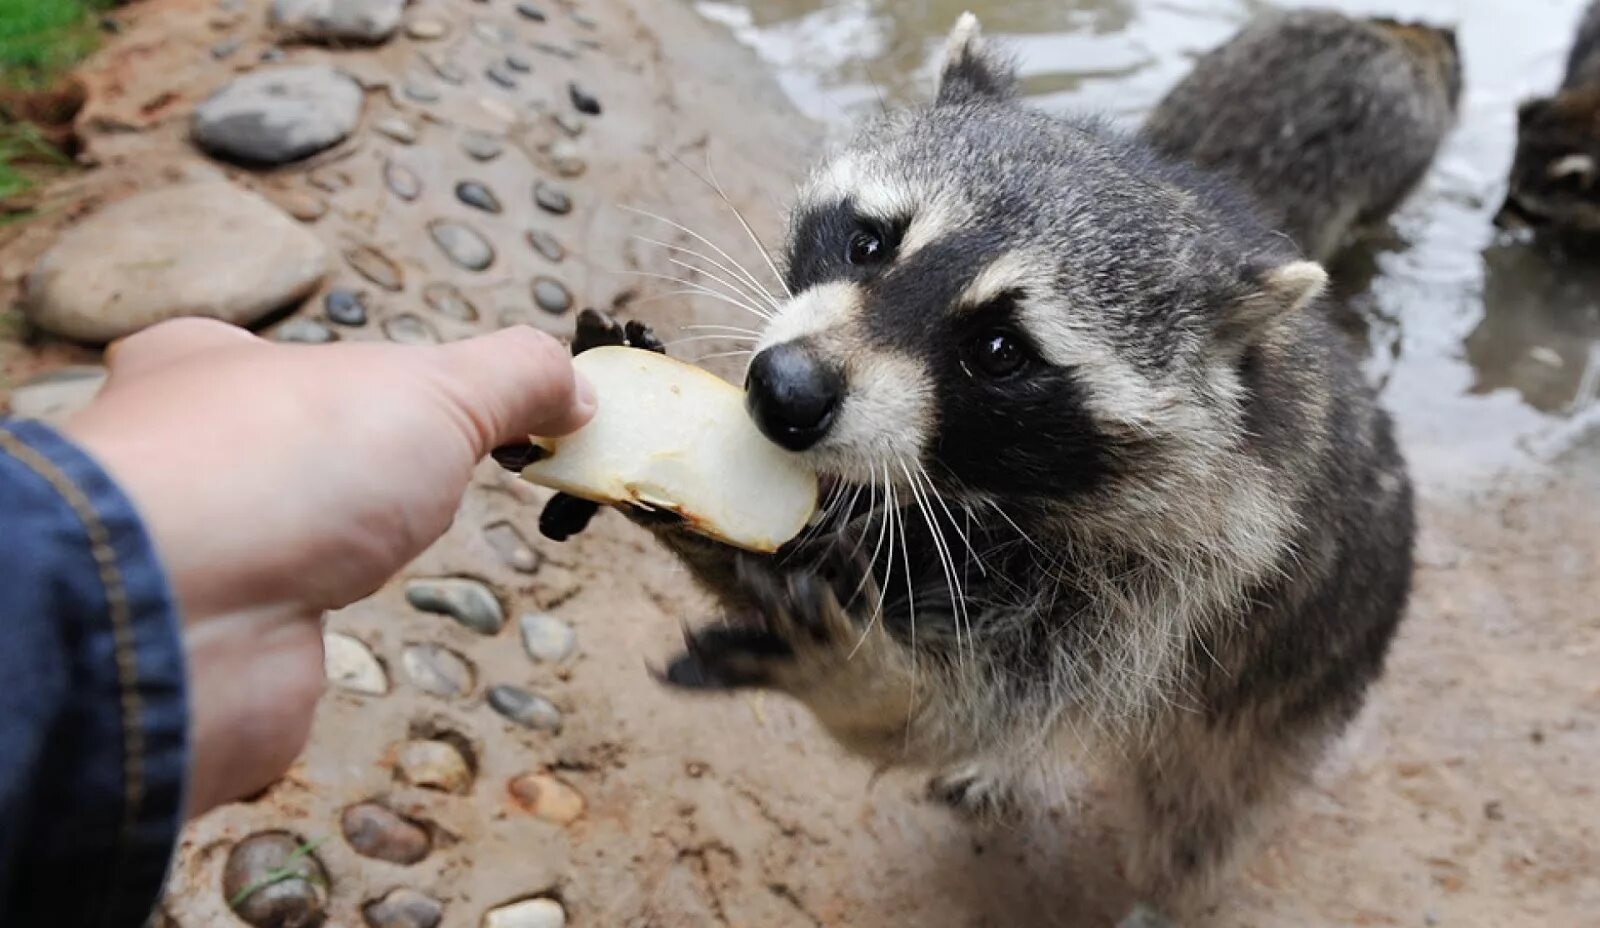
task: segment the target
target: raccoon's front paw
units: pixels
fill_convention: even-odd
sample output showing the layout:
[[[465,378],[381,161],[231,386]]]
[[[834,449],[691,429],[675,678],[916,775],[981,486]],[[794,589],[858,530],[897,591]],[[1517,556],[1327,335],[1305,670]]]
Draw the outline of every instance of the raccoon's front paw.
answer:
[[[942,772],[928,780],[927,791],[929,798],[948,806],[960,813],[976,820],[989,822],[1009,819],[1016,816],[1020,808],[1011,785],[979,764],[963,764]]]

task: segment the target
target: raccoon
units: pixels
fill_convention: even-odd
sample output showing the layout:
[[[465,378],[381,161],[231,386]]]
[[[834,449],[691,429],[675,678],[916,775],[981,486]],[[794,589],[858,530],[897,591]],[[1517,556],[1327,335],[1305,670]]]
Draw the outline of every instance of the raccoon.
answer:
[[[1224,180],[1167,157],[1095,119],[1049,117],[1018,102],[1014,66],[984,41],[970,14],[955,25],[933,104],[883,117],[822,163],[800,189],[783,256],[787,298],[765,331],[747,374],[747,408],[762,432],[825,474],[833,501],[810,532],[773,557],[741,553],[654,518],[644,521],[722,606],[722,621],[685,631],[686,648],[658,672],[666,684],[690,690],[775,689],[801,700],[840,743],[880,766],[928,769],[934,795],[973,813],[1014,811],[1051,772],[1090,766],[1130,788],[1126,870],[1142,897],[1166,906],[1206,886],[1260,810],[1289,787],[1356,712],[1382,663],[1409,594],[1413,520],[1410,482],[1387,418],[1322,309],[1327,274],[1261,221],[1251,202]]]
[[[1274,228],[1286,233],[1314,260],[1328,261],[1356,226],[1379,223],[1393,211],[1424,176],[1455,119],[1462,84],[1460,59],[1454,31],[1381,18],[1359,19],[1328,11],[1312,10],[1264,14],[1231,40],[1201,58],[1192,72],[1167,94],[1146,121],[1143,134],[1161,152],[1228,175],[1256,198]]]
[[[1600,109],[1600,0],[1590,4],[1581,22],[1560,90],[1552,97],[1529,100],[1518,108],[1518,137],[1507,198],[1495,221],[1502,227],[1548,228],[1588,236],[1600,233]]]

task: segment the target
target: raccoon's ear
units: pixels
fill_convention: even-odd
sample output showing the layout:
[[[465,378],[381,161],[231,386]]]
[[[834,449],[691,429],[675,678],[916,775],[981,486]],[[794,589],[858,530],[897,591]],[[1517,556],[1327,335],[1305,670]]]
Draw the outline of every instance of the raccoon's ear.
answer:
[[[1230,310],[1222,328],[1222,336],[1226,341],[1244,344],[1252,343],[1262,330],[1278,319],[1304,310],[1322,295],[1328,283],[1328,273],[1316,262],[1305,259],[1268,266],[1250,274],[1253,291]]]
[[[982,100],[1007,100],[1015,95],[1017,79],[1015,64],[1004,55],[993,50],[982,36],[980,23],[974,14],[966,11],[957,21],[948,38],[936,98],[937,105],[945,105]]]

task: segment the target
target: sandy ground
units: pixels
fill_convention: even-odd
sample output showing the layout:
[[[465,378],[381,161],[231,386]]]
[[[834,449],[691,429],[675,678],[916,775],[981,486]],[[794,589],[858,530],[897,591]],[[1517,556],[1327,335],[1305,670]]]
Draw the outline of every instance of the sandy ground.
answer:
[[[679,624],[708,614],[684,576],[640,531],[609,515],[573,545],[550,545],[533,528],[543,496],[485,467],[450,535],[377,596],[328,618],[330,629],[360,637],[386,665],[391,692],[375,697],[330,690],[304,761],[263,797],[216,811],[187,830],[163,912],[170,925],[237,925],[221,892],[221,869],[232,844],[256,831],[286,829],[309,842],[331,877],[327,924],[361,926],[363,904],[396,887],[413,887],[444,901],[444,925],[478,925],[486,909],[532,895],[559,897],[573,926],[1096,926],[1110,923],[1125,900],[1109,860],[1105,826],[1058,797],[1029,825],[982,835],[922,799],[919,777],[873,773],[829,744],[801,710],[781,698],[689,698],[662,691],[644,669],[671,651]],[[401,37],[377,51],[289,47],[289,61],[336,59],[368,84],[367,123],[399,110],[423,127],[419,144],[407,150],[368,130],[308,165],[262,175],[218,167],[187,146],[187,112],[268,45],[259,2],[229,13],[208,0],[148,0],[126,11],[127,30],[90,64],[93,101],[81,121],[97,168],[50,191],[38,220],[0,231],[0,282],[6,300],[58,229],[99,204],[144,187],[220,171],[270,193],[314,193],[332,208],[311,227],[339,248],[372,243],[406,267],[406,292],[378,300],[378,319],[403,310],[425,315],[447,339],[494,326],[504,307],[526,312],[529,275],[559,275],[585,305],[624,307],[670,333],[692,321],[740,324],[736,311],[710,300],[668,296],[675,284],[615,272],[675,273],[660,251],[629,238],[635,232],[687,244],[687,236],[616,208],[636,205],[708,232],[753,266],[759,261],[713,193],[677,162],[703,166],[708,148],[730,197],[772,238],[783,199],[819,134],[791,109],[745,52],[677,2],[586,0],[602,46],[569,62],[540,57],[523,95],[560,102],[566,79],[577,74],[607,105],[579,140],[590,169],[572,185],[579,209],[550,226],[573,253],[552,270],[519,241],[536,217],[520,191],[549,168],[538,157],[539,119],[510,130],[525,143],[490,165],[471,165],[451,140],[460,127],[497,128],[470,20],[484,18],[522,29],[510,5],[422,0],[410,10],[455,24],[445,47],[474,79],[429,108],[411,105],[390,91],[424,45]],[[1600,921],[1600,438],[1594,430],[1546,456],[1544,469],[1479,485],[1421,488],[1422,537],[1414,603],[1385,679],[1353,733],[1244,860],[1197,926],[1412,925],[1588,927]],[[545,609],[577,628],[577,656],[560,666],[530,662],[512,624],[492,638],[409,608],[399,589],[405,577],[468,575],[488,581],[513,614]],[[448,188],[468,173],[497,187],[511,210],[490,232],[503,260],[471,280],[449,267],[426,240],[423,221],[453,209]],[[428,826],[434,849],[422,862],[405,867],[359,856],[339,834],[342,809],[374,798]],[[421,732],[468,745],[474,782],[460,795],[401,785],[395,775],[395,746]],[[469,694],[444,700],[417,690],[402,669],[401,650],[416,642],[440,643],[467,658],[475,672]],[[565,826],[534,816],[513,799],[506,784],[527,771],[549,771],[582,794],[585,813]],[[514,683],[544,694],[565,713],[559,735],[515,728],[484,704],[492,683]],[[9,382],[94,353],[25,334],[0,343]],[[453,324],[422,309],[422,283],[454,279],[485,312],[477,325]],[[541,564],[528,572],[503,562],[483,532],[501,520],[522,527]],[[408,157],[429,188],[419,202],[401,205],[384,193],[380,170],[387,157]],[[235,35],[245,44],[220,62],[209,48]],[[690,342],[676,352],[688,358],[721,349]],[[376,323],[345,338],[382,338]],[[552,22],[548,31],[578,36],[572,23]],[[738,358],[711,362],[733,376]],[[558,332],[571,323],[535,317]],[[335,281],[360,282],[342,266]]]

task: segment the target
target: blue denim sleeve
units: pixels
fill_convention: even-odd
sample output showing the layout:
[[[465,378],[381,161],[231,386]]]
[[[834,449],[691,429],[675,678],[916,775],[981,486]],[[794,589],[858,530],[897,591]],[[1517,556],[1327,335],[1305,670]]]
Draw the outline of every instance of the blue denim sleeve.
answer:
[[[187,708],[179,616],[151,542],[132,504],[97,464],[46,425],[0,421],[0,673],[0,924],[10,928],[143,925],[158,900],[180,828],[187,759]]]

